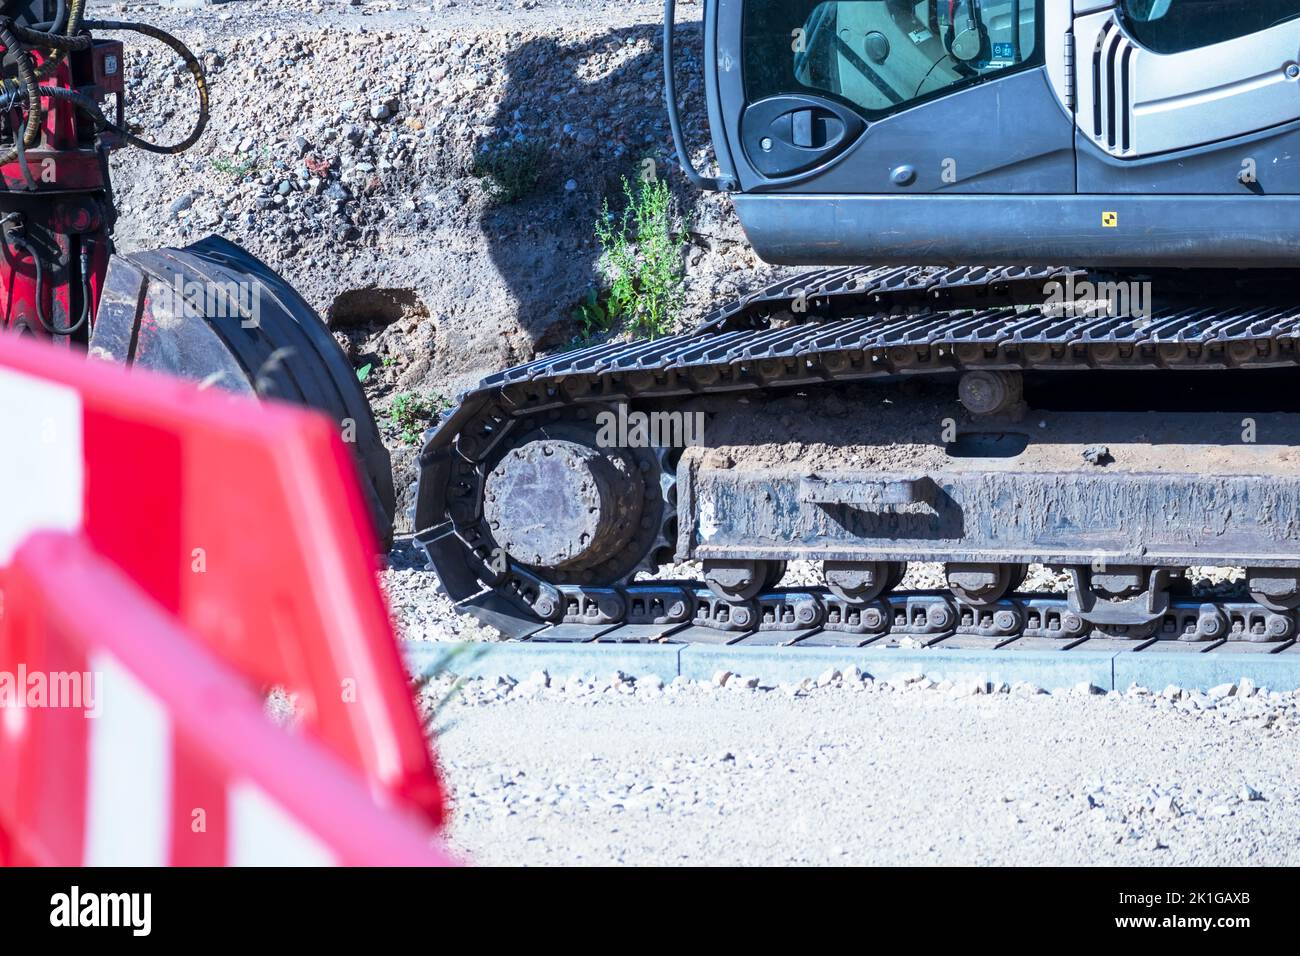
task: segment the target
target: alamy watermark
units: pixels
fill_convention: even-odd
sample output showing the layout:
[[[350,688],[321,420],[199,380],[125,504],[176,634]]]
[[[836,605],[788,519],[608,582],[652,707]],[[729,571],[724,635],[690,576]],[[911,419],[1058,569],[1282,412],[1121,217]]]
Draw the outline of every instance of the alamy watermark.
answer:
[[[603,410],[595,417],[598,428],[596,443],[601,448],[678,448],[696,447],[703,443],[705,413],[686,411],[629,411],[626,405],[620,403],[615,410]]]
[[[1152,283],[1148,281],[1107,281],[1077,280],[1070,274],[1065,281],[1053,280],[1045,285],[1044,292],[1048,297],[1042,308],[1047,317],[1087,318],[1149,318],[1152,311]]]
[[[51,899],[50,926],[58,928],[129,928],[135,937],[149,936],[151,932],[152,893],[147,892],[83,892],[78,885],[72,885],[69,891],[52,895]]]
[[[20,663],[16,672],[0,671],[0,709],[67,709],[82,710],[85,718],[98,718],[102,712],[102,675],[97,672],[58,672],[28,671],[25,664]]]
[[[181,318],[225,319],[239,321],[242,328],[255,328],[260,326],[261,283],[233,280],[227,282],[186,280],[183,275],[177,274],[171,284],[157,286],[150,291],[158,311]]]

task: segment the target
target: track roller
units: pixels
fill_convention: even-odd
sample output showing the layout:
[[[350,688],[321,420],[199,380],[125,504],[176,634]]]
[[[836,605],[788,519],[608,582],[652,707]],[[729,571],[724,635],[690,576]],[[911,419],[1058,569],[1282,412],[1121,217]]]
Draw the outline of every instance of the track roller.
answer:
[[[762,591],[769,591],[775,589],[779,586],[787,571],[787,562],[783,560],[773,560],[763,562],[766,566],[766,573]]]
[[[895,588],[905,575],[907,567],[906,562],[860,562],[827,560],[822,565],[823,576],[827,587],[833,595],[852,605],[865,605]]]
[[[945,568],[948,587],[961,603],[977,607],[991,605],[1012,592],[1022,584],[1028,572],[1028,565],[1016,564],[949,563]]]
[[[1185,642],[1206,642],[1224,639],[1229,635],[1230,627],[1230,622],[1226,613],[1221,609],[1212,604],[1207,604],[1202,605],[1194,628],[1180,636],[1179,640]]]
[[[1272,611],[1283,612],[1300,608],[1300,569],[1290,569],[1276,568],[1262,569],[1252,568],[1247,571],[1247,585],[1254,600],[1262,606]]]
[[[703,561],[705,583],[714,594],[729,602],[747,602],[779,582],[785,571],[785,562],[779,561],[722,559]]]

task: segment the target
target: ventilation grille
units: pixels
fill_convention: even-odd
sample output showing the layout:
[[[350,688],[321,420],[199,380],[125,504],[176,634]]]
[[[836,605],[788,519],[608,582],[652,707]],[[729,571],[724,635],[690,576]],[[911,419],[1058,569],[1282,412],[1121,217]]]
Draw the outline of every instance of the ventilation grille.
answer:
[[[1092,81],[1093,85],[1093,139],[1106,151],[1116,156],[1132,155],[1134,151],[1132,141],[1134,92],[1133,88],[1134,68],[1138,49],[1119,29],[1113,18],[1100,31],[1093,55]]]

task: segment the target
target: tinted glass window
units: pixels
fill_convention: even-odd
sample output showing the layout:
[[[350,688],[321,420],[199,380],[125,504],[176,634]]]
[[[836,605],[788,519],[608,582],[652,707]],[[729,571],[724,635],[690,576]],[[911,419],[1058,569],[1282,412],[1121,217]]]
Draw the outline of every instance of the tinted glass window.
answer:
[[[747,0],[744,23],[744,63],[747,98],[752,102],[781,93],[813,93],[844,101],[871,117],[887,114],[972,83],[1041,62],[1038,9],[1042,0],[843,0],[829,3],[816,0]]]
[[[1121,0],[1125,24],[1132,36],[1143,46],[1159,53],[1176,53],[1245,36],[1300,17],[1300,0]]]

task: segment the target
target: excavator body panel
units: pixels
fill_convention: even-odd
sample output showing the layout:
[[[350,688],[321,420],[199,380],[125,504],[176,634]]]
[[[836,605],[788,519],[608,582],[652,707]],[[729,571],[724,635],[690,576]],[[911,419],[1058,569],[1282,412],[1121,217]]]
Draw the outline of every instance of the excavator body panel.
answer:
[[[1300,243],[1300,0],[1231,0],[1207,5],[1197,0],[793,0],[717,0],[705,10],[711,122],[716,154],[736,185],[736,207],[750,241],[765,260],[781,264],[1038,265],[1078,260],[1101,266],[1275,268],[1295,263]]]

